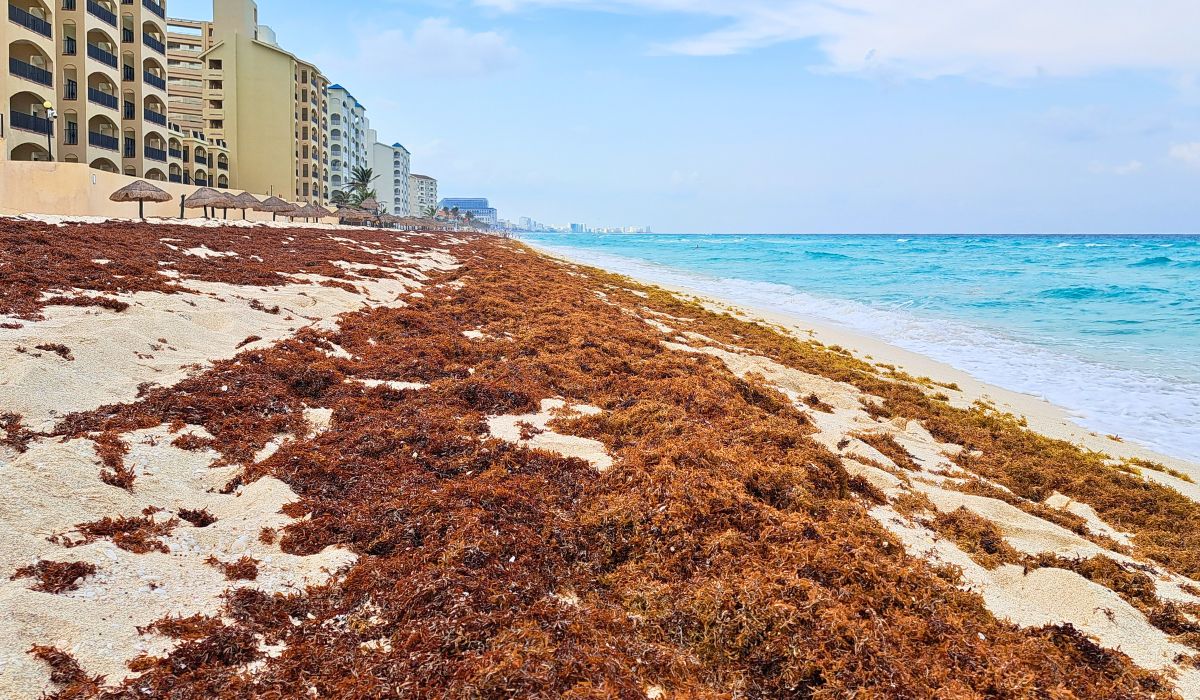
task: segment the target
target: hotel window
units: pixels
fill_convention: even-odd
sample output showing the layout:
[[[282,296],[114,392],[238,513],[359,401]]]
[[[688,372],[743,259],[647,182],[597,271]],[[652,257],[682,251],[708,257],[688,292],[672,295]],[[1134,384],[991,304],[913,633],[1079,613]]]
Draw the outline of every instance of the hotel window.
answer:
[[[210,120],[210,128],[217,130],[223,129],[223,120],[219,120],[213,119],[215,120]]]
[[[213,70],[221,70],[223,66],[222,60],[218,59],[210,59],[209,64],[209,68]]]

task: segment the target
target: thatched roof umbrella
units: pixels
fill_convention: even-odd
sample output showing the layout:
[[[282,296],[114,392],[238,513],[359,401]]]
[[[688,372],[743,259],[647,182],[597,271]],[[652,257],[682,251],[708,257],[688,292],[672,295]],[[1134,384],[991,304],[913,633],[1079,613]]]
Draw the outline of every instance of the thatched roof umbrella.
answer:
[[[380,209],[380,203],[374,198],[367,198],[361,202],[359,206],[360,208],[373,214],[378,214]]]
[[[110,196],[110,200],[116,202],[126,202],[137,201],[139,205],[139,219],[144,219],[144,201],[161,202],[171,201],[173,196],[163,190],[143,180],[136,181],[116,191]]]
[[[205,217],[208,217],[207,207],[222,207],[227,208],[231,206],[236,207],[240,205],[235,201],[231,202],[232,198],[229,195],[207,187],[201,187],[185,199],[183,205],[186,208],[201,208],[205,209]]]
[[[311,218],[320,216],[323,210],[311,204],[305,204],[298,207],[290,216],[293,218],[304,218],[306,221]]]
[[[238,195],[232,197],[241,204],[241,206],[243,213],[243,219],[246,219],[246,210],[260,210],[261,205],[262,203],[253,195],[248,192],[244,192]]]
[[[358,222],[370,220],[374,218],[374,214],[357,207],[349,206],[342,206],[336,211],[340,219],[353,222],[358,221]]]
[[[296,207],[276,196],[271,196],[259,204],[259,211],[271,212],[273,216],[273,220],[276,220],[277,215],[282,213],[286,215],[293,211]]]

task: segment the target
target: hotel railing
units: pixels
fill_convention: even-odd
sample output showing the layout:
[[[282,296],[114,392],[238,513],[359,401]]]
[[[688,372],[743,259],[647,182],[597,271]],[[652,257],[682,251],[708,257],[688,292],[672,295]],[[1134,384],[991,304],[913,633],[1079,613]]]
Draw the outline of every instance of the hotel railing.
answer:
[[[136,157],[136,145],[133,139],[126,138],[124,142],[123,157],[128,158],[132,158]]]
[[[52,37],[52,26],[49,22],[30,13],[22,8],[10,4],[8,10],[8,15],[10,20],[30,30],[48,37]]]
[[[86,6],[88,13],[115,27],[117,26],[117,18],[116,14],[103,7],[95,0],[87,0]]]
[[[165,54],[166,48],[164,43],[148,34],[143,34],[143,43],[148,47],[161,54]]]
[[[111,95],[93,87],[88,87],[88,101],[113,109],[118,109],[119,101],[115,95]]]
[[[67,101],[73,101],[78,99],[78,84],[76,80],[71,79],[67,79],[64,89],[63,99]]]
[[[167,118],[166,115],[147,109],[144,112],[144,118],[150,122],[162,126],[166,126],[167,122]]]
[[[79,133],[78,124],[74,122],[67,122],[64,134],[64,145],[77,145],[79,141]]]
[[[144,71],[144,78],[145,82],[162,90],[166,90],[166,80],[153,74],[148,71]]]
[[[117,56],[103,49],[96,45],[88,44],[87,51],[87,55],[91,58],[101,62],[114,68],[118,65]]]
[[[73,37],[64,37],[63,42],[63,55],[73,56],[77,54],[77,40]]]
[[[123,118],[129,120],[136,119],[136,107],[134,103],[125,100],[123,108]]]
[[[171,174],[169,176],[169,181],[175,183],[182,183],[183,179],[181,175]]]
[[[135,39],[135,35],[133,30],[128,28],[122,28],[122,43],[134,43]]]
[[[169,154],[171,158],[182,159],[183,155],[182,150],[178,149],[169,149]]]
[[[108,150],[115,151],[119,151],[119,141],[117,137],[95,132],[89,132],[89,137],[88,141],[89,145]]]
[[[211,165],[210,164],[209,160],[204,156],[194,156],[194,162],[198,165],[207,166]]]
[[[48,71],[21,60],[14,57],[10,57],[9,64],[10,73],[14,75],[48,87],[53,85],[53,75]]]
[[[145,158],[162,162],[166,162],[167,158],[167,151],[162,149],[154,148],[149,146],[145,146],[144,149]]]
[[[227,171],[229,168],[227,163],[222,162],[218,162],[216,166],[218,168],[216,169]]]
[[[50,134],[50,120],[43,118],[13,110],[10,114],[10,123],[13,128],[43,134]]]
[[[123,81],[128,82],[134,81],[135,77],[135,69],[131,66],[123,66],[122,71],[122,77]]]
[[[143,0],[142,5],[163,20],[166,16],[165,9],[150,0]]]

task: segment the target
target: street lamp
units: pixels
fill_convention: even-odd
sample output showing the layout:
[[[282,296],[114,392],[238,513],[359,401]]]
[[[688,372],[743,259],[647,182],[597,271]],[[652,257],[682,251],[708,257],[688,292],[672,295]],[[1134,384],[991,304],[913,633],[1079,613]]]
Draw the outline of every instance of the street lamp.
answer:
[[[42,104],[46,111],[46,116],[48,124],[47,140],[47,144],[49,156],[49,160],[53,163],[54,159],[52,144],[52,140],[54,132],[54,124],[58,115],[51,102],[47,100]]]

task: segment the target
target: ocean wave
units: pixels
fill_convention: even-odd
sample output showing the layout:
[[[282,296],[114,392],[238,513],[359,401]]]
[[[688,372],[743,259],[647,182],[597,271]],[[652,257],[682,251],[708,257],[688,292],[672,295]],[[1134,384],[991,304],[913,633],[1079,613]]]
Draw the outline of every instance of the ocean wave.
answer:
[[[1170,265],[1175,262],[1172,258],[1164,256],[1156,256],[1154,257],[1146,258],[1138,262],[1129,264],[1129,267],[1137,268],[1144,267],[1161,267]]]
[[[555,246],[555,250],[576,260],[654,283],[681,287],[756,308],[789,314],[850,329],[961,369],[986,382],[1042,398],[1068,410],[1079,424],[1099,433],[1120,435],[1181,458],[1200,460],[1200,433],[1194,429],[1200,418],[1200,382],[1154,374],[1137,368],[1115,366],[1073,355],[1068,347],[1056,347],[1000,331],[894,306],[881,307],[850,300],[813,295],[786,284],[710,276],[630,258]],[[1123,288],[1068,287],[1046,291],[1063,299],[1085,298],[1089,295],[1121,293]]]

